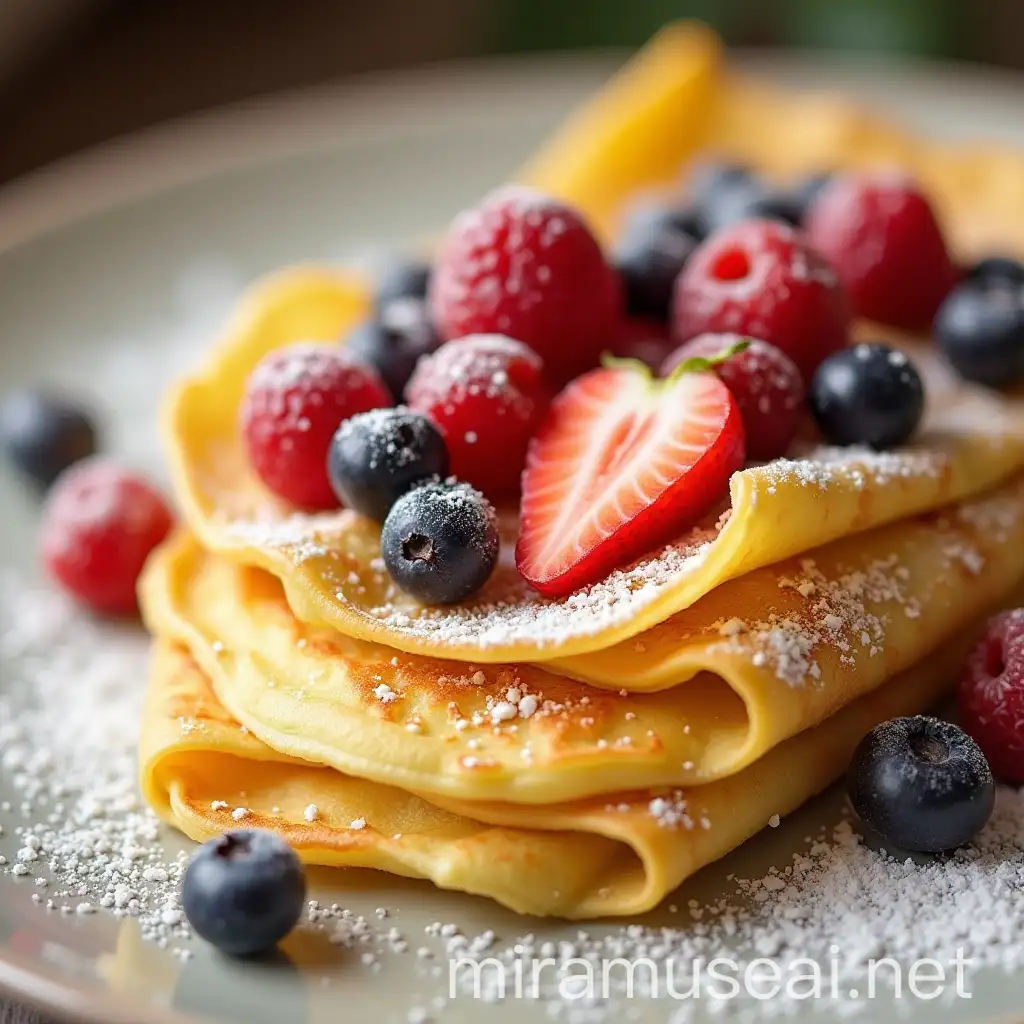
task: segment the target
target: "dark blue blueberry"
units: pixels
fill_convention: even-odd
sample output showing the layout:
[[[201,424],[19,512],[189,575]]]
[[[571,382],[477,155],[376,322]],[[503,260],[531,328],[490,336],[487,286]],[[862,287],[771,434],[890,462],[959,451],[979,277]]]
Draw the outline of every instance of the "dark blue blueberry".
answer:
[[[995,256],[982,259],[969,268],[967,272],[967,279],[985,284],[1002,284],[1024,286],[1024,263],[1008,257]]]
[[[65,396],[39,391],[25,391],[16,393],[7,398],[0,407],[0,437],[10,459],[18,469],[40,485],[48,486],[69,466],[95,453],[97,446],[96,429],[88,412]]]
[[[667,321],[675,281],[690,255],[700,242],[702,235],[698,220],[690,211],[653,204],[640,207],[633,212],[613,253],[613,261],[622,278],[625,290],[628,315]]]
[[[994,807],[995,785],[990,768],[979,746],[962,730],[951,723],[925,716],[894,719],[875,727],[863,738],[853,755],[847,781],[851,802],[858,816],[885,841],[910,852],[937,853],[953,849],[968,842],[984,826]]]
[[[780,221],[796,228],[800,225],[803,209],[794,194],[782,189],[767,189],[754,181],[747,185],[722,194],[714,203],[702,209],[704,226],[708,233],[712,233],[731,224],[750,219],[764,219]]]
[[[699,163],[688,173],[687,188],[690,201],[696,208],[703,209],[716,205],[723,197],[738,191],[745,191],[756,184],[757,178],[753,171],[744,165],[733,162],[713,160]]]
[[[417,260],[395,261],[384,268],[378,279],[375,297],[375,308],[378,315],[392,302],[398,299],[410,299],[426,300],[431,273],[431,267],[429,263]]]
[[[406,298],[393,300],[382,309],[377,317],[360,324],[342,342],[355,358],[372,366],[377,370],[395,399],[399,400],[420,357],[434,351],[440,344],[440,340],[430,320],[425,302],[421,299]]]
[[[955,287],[939,309],[934,322],[934,333],[937,344],[947,359],[960,375],[966,379],[994,387],[1009,387],[1024,377],[1024,286],[995,275],[968,280]]]
[[[427,605],[451,604],[466,599],[482,587],[490,576],[497,562],[500,546],[494,509],[483,495],[465,483],[444,482],[427,484],[408,492],[394,504],[384,523],[381,540],[383,560],[395,583],[408,594]]]
[[[251,956],[269,951],[295,927],[304,906],[306,887],[304,870],[295,852],[274,833],[262,830],[241,830],[228,833],[203,845],[193,856],[183,878],[181,899],[185,914],[194,931],[221,951],[236,956]]]
[[[825,439],[833,445],[866,445],[880,450],[895,447],[909,440],[919,424],[924,408],[924,391],[921,379],[915,367],[901,351],[880,343],[859,343],[831,355],[819,366],[812,379],[809,396],[812,413]]]
[[[334,436],[328,455],[328,471],[333,489],[343,505],[382,523],[396,500],[414,486],[434,477],[443,478],[448,474],[449,456],[444,439],[434,425],[422,414],[400,407],[375,410],[357,415],[343,422]]]

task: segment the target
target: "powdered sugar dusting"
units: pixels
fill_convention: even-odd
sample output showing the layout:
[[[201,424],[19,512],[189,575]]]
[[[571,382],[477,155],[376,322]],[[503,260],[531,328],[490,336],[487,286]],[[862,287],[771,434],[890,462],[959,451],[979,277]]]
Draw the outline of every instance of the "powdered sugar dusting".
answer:
[[[439,647],[461,646],[481,649],[525,643],[537,648],[556,647],[575,637],[592,636],[631,624],[649,606],[703,567],[736,509],[728,508],[709,517],[678,540],[597,582],[557,601],[542,597],[517,573],[513,556],[518,523],[510,516],[501,522],[502,552],[497,569],[486,586],[470,601],[454,607],[426,608],[414,602],[393,585],[380,560],[343,558],[344,534],[352,522],[344,512],[318,516],[291,515],[280,519],[274,512],[244,520],[224,520],[229,539],[278,552],[307,572],[307,582],[332,595],[339,606],[370,618],[399,635],[416,638]],[[809,447],[797,457],[778,460],[744,470],[750,502],[739,511],[752,515],[759,496],[774,497],[782,486],[826,493],[837,487],[847,494],[881,490],[900,482],[934,485],[949,472],[952,456],[941,445],[881,453],[862,448]],[[791,538],[798,550],[800,537]],[[774,557],[795,553],[790,549]],[[722,581],[715,576],[709,586]]]
[[[168,947],[189,936],[177,902],[184,856],[165,857],[160,841],[161,825],[136,794],[136,741],[147,674],[147,640],[137,630],[100,627],[84,618],[65,599],[9,574],[0,575],[0,669],[5,679],[0,698],[0,756],[5,774],[21,797],[20,823],[13,828],[21,848],[16,865],[2,870],[34,877],[39,903],[50,911],[91,913],[97,908],[138,919],[143,936]]]

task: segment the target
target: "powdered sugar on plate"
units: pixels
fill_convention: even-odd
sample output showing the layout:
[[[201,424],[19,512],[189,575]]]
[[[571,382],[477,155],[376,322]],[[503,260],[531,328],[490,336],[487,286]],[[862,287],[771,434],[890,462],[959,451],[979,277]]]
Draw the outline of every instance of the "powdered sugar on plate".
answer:
[[[48,911],[87,914],[100,909],[137,918],[143,935],[167,947],[188,936],[177,895],[185,858],[165,855],[161,843],[161,825],[136,792],[136,746],[147,674],[147,639],[135,628],[102,627],[86,619],[58,595],[6,574],[0,576],[0,670],[4,683],[0,696],[0,765],[21,800],[16,810],[0,811],[0,822],[18,845],[15,865],[0,869],[31,880],[37,891],[33,899]]]
[[[863,983],[866,958],[891,955],[904,964],[928,956],[945,961],[961,953],[977,967],[1017,970],[1024,966],[1024,793],[1001,789],[992,820],[973,845],[952,855],[914,863],[867,848],[848,823],[799,846],[800,851],[765,873],[728,879],[717,897],[702,902],[677,893],[668,926],[626,922],[581,930],[557,923],[526,933],[511,925],[503,938],[489,928],[474,934],[454,923],[427,925],[426,934],[409,930],[411,905],[366,915],[311,900],[306,925],[360,956],[346,958],[344,973],[403,970],[412,978],[410,1014],[416,1019],[443,1019],[448,1005],[473,998],[470,964],[487,962],[478,999],[491,1003],[512,998],[515,965],[553,959],[543,983],[522,995],[557,1020],[601,1023],[624,1019],[655,995],[660,1001],[648,1018],[686,1024],[710,1003],[666,997],[666,974],[727,954],[741,967],[762,955],[784,964],[798,957],[814,957],[835,970],[840,992],[817,1007],[827,1013],[854,1014],[873,1005],[849,994]],[[142,936],[186,959],[194,947],[177,897],[185,856],[165,854],[166,834],[154,815],[142,806],[135,790],[135,742],[145,685],[147,640],[133,630],[110,629],[86,620],[63,599],[13,576],[0,576],[0,671],[0,760],[21,804],[0,806],[0,818],[11,855],[0,869],[31,890],[40,912],[87,917],[97,912],[138,919]],[[587,963],[599,965],[617,958],[651,961],[657,968],[660,990],[648,991],[645,970],[636,971],[632,999],[627,998],[623,969],[611,974],[608,990],[570,999],[562,982]],[[662,828],[684,835],[711,828],[678,791],[652,797],[648,810]],[[787,1015],[807,1006],[784,993],[766,1002],[741,995],[727,1006],[755,1020]],[[529,696],[510,684],[502,697],[522,715]],[[493,964],[499,964],[510,987],[502,997]],[[1005,521],[1005,511],[991,510],[985,522]],[[311,803],[303,815],[314,822],[320,811]],[[777,816],[766,806],[765,824],[778,825]],[[686,990],[687,978],[675,975],[676,992]],[[349,827],[367,827],[359,817]]]

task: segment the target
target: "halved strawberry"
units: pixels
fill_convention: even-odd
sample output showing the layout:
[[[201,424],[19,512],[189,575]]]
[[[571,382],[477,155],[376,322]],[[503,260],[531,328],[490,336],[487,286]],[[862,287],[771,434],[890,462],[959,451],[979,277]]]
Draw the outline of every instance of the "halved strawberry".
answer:
[[[711,372],[692,372],[710,364],[699,361],[681,368],[667,380],[657,381],[640,365],[619,364],[589,372],[568,386],[555,400],[541,428],[531,441],[522,483],[521,523],[515,561],[521,574],[543,595],[561,596],[595,581],[686,531],[724,495],[730,475],[744,464],[745,442],[741,414],[728,388]]]

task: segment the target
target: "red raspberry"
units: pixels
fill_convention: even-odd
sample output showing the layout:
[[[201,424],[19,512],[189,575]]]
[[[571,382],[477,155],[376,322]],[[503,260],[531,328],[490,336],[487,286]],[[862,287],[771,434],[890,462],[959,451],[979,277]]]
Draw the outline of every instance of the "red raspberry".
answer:
[[[148,555],[171,531],[173,516],[164,498],[145,480],[107,458],[95,457],[82,461],[61,475],[48,496],[43,512],[41,534],[42,559],[49,573],[69,592],[96,611],[111,614],[127,614],[136,610],[136,583]]]
[[[968,659],[966,676],[960,683],[958,694],[959,717],[963,727],[982,749],[994,774],[1005,782],[1016,784],[1024,783],[1024,609],[1017,609],[994,616]]]
[[[635,358],[656,372],[673,348],[666,324],[652,319],[638,317],[629,317],[621,322],[610,347],[611,354],[619,358]]]
[[[444,242],[430,285],[430,305],[440,335],[449,340],[472,334],[503,334],[529,345],[543,358],[546,375],[557,385],[596,365],[623,307],[622,289],[618,274],[608,265],[596,240],[575,211],[556,200],[522,187],[506,187],[491,194],[478,206],[456,217]]]
[[[939,307],[958,277],[929,202],[910,179],[899,173],[876,172],[840,175],[830,182],[811,204],[805,226],[808,240],[835,268],[857,315],[909,331],[928,331]]]
[[[704,333],[736,333],[762,339],[788,354],[808,382],[823,359],[846,344],[850,325],[848,303],[834,272],[794,229],[778,221],[748,220],[721,229],[696,249],[676,282],[671,323],[676,341],[683,342]]]
[[[341,422],[361,412],[394,404],[380,376],[370,367],[356,361],[342,349],[310,344],[300,344],[269,353],[257,366],[249,378],[241,410],[241,425],[252,466],[267,488],[294,505],[309,510],[335,509],[339,503],[328,478],[327,456],[333,436]]]
[[[751,461],[768,461],[785,455],[797,433],[804,413],[806,392],[803,380],[795,363],[781,350],[760,340],[753,340],[746,349],[714,367],[718,376],[731,392],[739,408],[745,429],[747,458]],[[725,352],[744,339],[737,335],[719,335],[705,334],[683,344],[668,357],[661,370],[662,376],[667,376],[683,361],[696,356],[709,357]]]
[[[406,389],[407,405],[431,419],[447,440],[452,474],[476,487],[496,502],[517,495],[529,440],[547,411],[551,398],[540,358],[527,346],[500,335],[476,335],[447,343],[430,356],[421,359]]]

